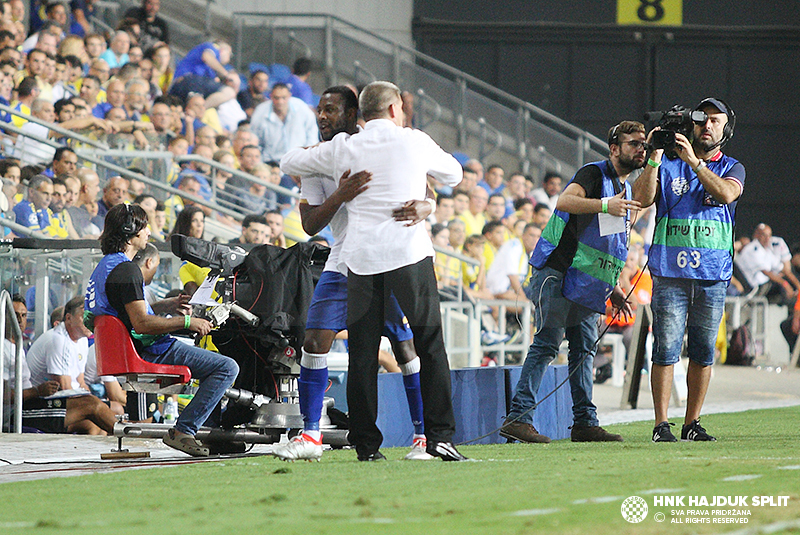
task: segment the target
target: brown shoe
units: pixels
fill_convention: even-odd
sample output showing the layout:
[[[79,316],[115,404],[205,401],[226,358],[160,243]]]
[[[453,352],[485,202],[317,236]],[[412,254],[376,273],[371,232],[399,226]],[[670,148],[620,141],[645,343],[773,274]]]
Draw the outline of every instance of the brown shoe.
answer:
[[[530,424],[517,421],[511,421],[507,420],[498,433],[505,438],[527,443],[548,443],[552,441],[549,437],[539,434],[537,430]]]
[[[614,434],[608,432],[599,426],[573,426],[571,429],[571,442],[600,442],[617,441],[622,442],[624,438],[620,435]]]

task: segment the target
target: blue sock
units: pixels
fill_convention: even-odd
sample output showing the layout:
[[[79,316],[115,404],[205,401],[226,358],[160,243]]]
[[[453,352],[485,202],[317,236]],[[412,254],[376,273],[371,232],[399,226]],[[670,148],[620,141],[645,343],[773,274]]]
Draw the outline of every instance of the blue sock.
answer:
[[[328,385],[328,374],[326,354],[320,355],[308,353],[303,349],[301,361],[301,369],[298,383],[299,403],[304,422],[304,430],[318,431],[321,415],[324,395]]]
[[[418,357],[410,362],[400,366],[403,376],[403,380],[409,407],[412,423],[414,427],[414,433],[421,436],[425,433],[424,429],[423,406],[421,392],[419,372],[420,364]]]

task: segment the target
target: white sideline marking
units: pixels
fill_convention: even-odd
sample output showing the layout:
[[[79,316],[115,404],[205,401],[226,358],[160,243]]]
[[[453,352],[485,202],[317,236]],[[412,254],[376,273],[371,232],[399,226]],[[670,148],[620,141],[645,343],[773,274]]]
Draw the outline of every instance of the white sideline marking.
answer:
[[[607,496],[605,497],[595,497],[584,499],[574,500],[571,504],[576,505],[592,503],[607,503],[611,502],[625,499],[625,496]]]
[[[679,488],[675,489],[656,489],[644,490],[638,491],[633,494],[637,495],[641,494],[648,495],[653,495],[657,494],[661,495],[670,494],[675,494],[680,492],[684,490],[683,488]]]
[[[757,479],[763,476],[760,474],[751,474],[749,475],[744,475],[730,476],[722,479],[721,481],[731,482],[734,481],[745,481]]]
[[[4,523],[0,523],[0,529],[10,529],[21,528],[19,529],[35,527],[37,523],[31,522],[8,522]]]
[[[787,466],[777,467],[778,470],[800,470],[800,465],[791,465]]]
[[[524,510],[516,511],[510,514],[510,516],[534,516],[551,514],[556,513],[561,511],[561,509],[555,508],[549,509],[538,509]]]

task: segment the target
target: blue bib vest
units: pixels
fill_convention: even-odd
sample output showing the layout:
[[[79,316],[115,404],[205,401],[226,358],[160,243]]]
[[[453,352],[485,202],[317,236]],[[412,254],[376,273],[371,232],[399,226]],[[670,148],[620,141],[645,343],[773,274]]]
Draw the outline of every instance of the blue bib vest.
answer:
[[[657,222],[649,255],[649,267],[654,276],[714,281],[729,281],[732,275],[734,216],[732,207],[718,202],[706,191],[689,165],[679,159],[663,161],[660,170],[660,190],[656,198]],[[735,159],[723,155],[719,159],[707,163],[708,168],[722,178],[737,163]]]
[[[575,255],[563,278],[562,293],[566,298],[601,314],[605,312],[605,304],[618,279],[627,257],[627,231],[601,236],[600,231],[598,214],[593,214],[590,223],[578,238],[578,243]],[[547,224],[533,252],[529,263],[536,269],[542,269],[552,253],[558,245],[571,214],[556,209]],[[608,160],[586,164],[596,166],[602,171],[602,197],[611,197],[615,195],[614,184],[616,173]],[[626,198],[631,199],[630,185],[626,181],[624,185]],[[626,214],[625,221],[627,230],[629,218]]]
[[[89,329],[93,331],[93,317],[103,315],[111,315],[119,318],[117,310],[109,303],[106,291],[106,281],[113,269],[122,263],[131,261],[125,254],[120,252],[107,255],[102,258],[90,277],[85,297],[84,322]],[[131,329],[131,336],[137,344],[137,349],[146,348],[151,354],[161,354],[171,346],[175,339],[168,335],[140,335]],[[149,303],[145,300],[148,315],[155,315]]]

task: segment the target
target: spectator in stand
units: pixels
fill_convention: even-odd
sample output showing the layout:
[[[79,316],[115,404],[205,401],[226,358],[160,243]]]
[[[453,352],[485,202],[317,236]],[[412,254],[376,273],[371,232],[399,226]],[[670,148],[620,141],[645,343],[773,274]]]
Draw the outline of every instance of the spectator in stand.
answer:
[[[209,126],[205,126],[195,131],[195,151],[198,146],[205,146],[209,148],[213,151],[217,151],[216,140],[216,134],[213,128]]]
[[[164,102],[158,101],[151,108],[149,116],[155,133],[159,141],[159,145],[164,146],[169,145],[167,144],[179,134],[173,127],[173,114],[168,105]]]
[[[125,13],[123,17],[137,19],[141,28],[140,43],[144,49],[154,45],[159,42],[169,44],[169,29],[165,20],[158,15],[160,8],[160,0],[143,0],[140,8],[135,7],[128,9]]]
[[[516,200],[513,205],[514,211],[518,213],[518,218],[523,220],[527,223],[532,223],[534,219],[534,206],[533,201],[526,197]]]
[[[215,108],[221,104],[235,98],[238,90],[239,79],[235,72],[229,72],[226,68],[230,61],[232,50],[229,44],[221,40],[216,40],[212,42],[205,42],[193,48],[178,64],[175,71],[175,79],[169,93],[186,100],[191,92],[201,94],[206,100],[206,107]]]
[[[24,164],[46,164],[52,161],[55,150],[52,146],[25,136],[30,135],[48,139],[54,133],[46,126],[28,121],[21,127],[25,135],[19,135],[14,146],[14,156]],[[55,114],[53,104],[46,100],[38,98],[31,104],[31,116],[46,122],[53,123],[55,119]]]
[[[61,147],[56,149],[50,167],[43,172],[44,175],[51,178],[59,176],[63,174],[70,174],[75,173],[77,169],[78,159],[77,155],[70,147]]]
[[[265,217],[270,228],[270,238],[268,243],[281,247],[286,247],[286,240],[283,234],[284,224],[283,226],[284,218],[280,211],[276,210],[266,212]]]
[[[149,114],[149,83],[145,80],[141,78],[134,78],[127,82],[125,86],[125,98],[123,106],[126,112],[127,118],[132,121],[141,122],[150,122]],[[145,125],[137,125],[141,128]]]
[[[151,232],[151,240],[156,241],[164,241],[164,236],[162,230],[156,223],[156,209],[158,205],[157,199],[150,194],[144,193],[139,195],[133,200],[133,204],[140,205],[147,215],[148,223],[148,227]]]
[[[485,212],[487,222],[490,221],[502,221],[506,214],[506,201],[502,194],[494,193],[489,196]]]
[[[53,180],[53,193],[51,203],[49,207],[54,215],[60,222],[61,227],[67,231],[67,238],[72,239],[78,239],[79,237],[72,224],[70,216],[67,209],[68,205],[74,204],[74,191],[67,188],[67,178],[77,182],[77,179],[69,175],[60,175]]]
[[[248,86],[237,94],[237,99],[240,105],[247,115],[248,119],[252,116],[254,109],[259,105],[267,100],[267,94],[269,83],[269,77],[267,73],[262,70],[256,70],[251,73]]]
[[[436,198],[436,210],[428,219],[433,224],[440,223],[446,225],[455,217],[454,208],[454,200],[452,195],[446,194],[439,194]]]
[[[107,44],[104,38],[99,34],[93,33],[84,37],[84,46],[91,65],[94,60],[101,58],[100,57],[107,48]]]
[[[67,208],[74,228],[78,234],[80,238],[89,239],[96,239],[100,234],[100,229],[92,223],[91,219],[97,212],[97,196],[100,190],[99,183],[99,177],[96,172],[88,168],[82,168],[75,173],[80,182],[80,187],[77,199],[75,205]]]
[[[486,272],[485,259],[483,255],[485,240],[481,235],[472,235],[466,237],[463,243],[462,253],[466,256],[473,258],[479,262],[479,266],[475,266],[462,261],[462,281],[464,286],[464,290],[471,299],[493,299],[493,295],[486,289]]]
[[[223,206],[230,208],[231,206],[236,204],[237,192],[233,192],[233,186],[229,182],[232,177],[232,173],[218,168],[214,177],[214,194],[217,202],[222,202]],[[231,152],[221,149],[213,153],[213,159],[220,164],[230,168],[235,169],[235,158]]]
[[[132,45],[129,49],[128,53],[129,59],[129,64],[136,64],[138,65],[143,58],[143,51],[140,46],[136,45]]]
[[[104,224],[105,215],[112,207],[122,203],[125,200],[129,186],[129,181],[121,176],[115,176],[110,178],[103,189],[103,193],[102,197],[98,202],[98,212],[96,216],[91,221],[102,231]]]
[[[536,201],[537,204],[545,204],[550,209],[551,213],[555,210],[557,201],[562,187],[562,179],[560,175],[550,172],[545,175],[543,182],[542,187],[533,190],[531,193],[532,200]]]
[[[70,4],[72,21],[70,26],[69,33],[83,37],[90,34],[94,31],[92,25],[88,20],[96,13],[95,0],[72,0]]]
[[[165,207],[165,223],[163,228],[171,230],[174,226],[177,220],[178,214],[183,210],[185,206],[191,206],[195,204],[193,200],[182,194],[175,194],[164,203]],[[183,177],[178,188],[182,193],[198,197],[200,197],[200,190],[201,186],[196,177],[192,175],[187,175]]]
[[[230,241],[229,244],[234,245],[252,244],[259,245],[266,244],[271,236],[271,230],[264,215],[256,214],[248,214],[242,222],[242,232],[240,236]]]
[[[25,114],[30,115],[33,102],[39,97],[40,89],[34,76],[30,76],[23,79],[17,86],[17,100],[12,106],[14,110]],[[28,122],[28,120],[14,114],[11,118],[13,126],[21,127]]]
[[[523,199],[526,199],[526,180],[524,175],[520,173],[512,173],[508,179],[503,194],[507,201],[507,213],[516,210],[514,207],[514,203]]]
[[[503,224],[499,221],[490,221],[485,224],[481,233],[485,240],[484,249],[484,256],[486,263],[487,275],[493,264],[494,259],[500,247],[505,243],[507,231]]]
[[[52,181],[44,175],[37,175],[29,180],[27,191],[27,200],[18,203],[13,210],[18,224],[22,225],[34,231],[39,231],[48,236],[55,238],[66,238],[68,234],[66,229],[61,225],[61,221],[55,217],[50,207],[53,191]]]
[[[735,259],[735,264],[745,279],[738,282],[745,283],[745,293],[748,293],[757,287],[757,295],[766,296],[771,303],[783,304],[792,307],[800,289],[800,282],[792,272],[791,265],[792,256],[788,247],[782,238],[773,236],[771,227],[761,222],[754,230],[753,237],[749,244],[745,246]]]
[[[453,195],[457,192],[462,192],[469,194],[473,188],[477,186],[479,180],[478,177],[478,173],[472,168],[465,166],[462,169],[462,180],[453,190]],[[483,175],[482,166],[481,168],[481,178]]]
[[[243,150],[246,147],[254,147],[258,148],[258,139],[249,129],[249,123],[239,127],[234,133],[232,141],[232,151],[237,160],[236,168],[240,168],[240,164]],[[259,148],[258,161],[261,161]]]
[[[449,242],[454,251],[461,253],[466,238],[465,225],[463,221],[457,218],[448,221],[447,225],[449,232]]]
[[[437,281],[437,285],[440,290],[444,288],[453,288],[460,284],[461,262],[457,259],[440,252],[436,250],[434,261],[434,268]],[[450,244],[450,232],[446,225],[439,223],[434,223],[431,229],[432,241],[435,246],[450,252],[455,252]]]
[[[204,234],[205,216],[202,210],[197,206],[187,206],[179,213],[172,231],[168,237],[178,234],[203,240]]]
[[[292,73],[287,84],[291,91],[291,96],[301,100],[311,107],[316,106],[313,92],[308,82],[310,74],[312,63],[309,58],[301,57],[295,61],[292,69]]]
[[[523,285],[529,273],[528,261],[541,235],[541,229],[532,224],[527,224],[523,231],[522,238],[512,238],[501,245],[496,254],[493,262],[488,269],[486,276],[486,282],[487,288],[496,299],[520,300],[524,303],[527,298],[523,290]]]
[[[241,195],[237,198],[236,202],[245,212],[259,214],[263,214],[268,210],[274,209],[276,205],[276,196],[274,191],[268,189],[265,185],[255,182],[250,182],[246,193]],[[270,182],[271,173],[269,167],[264,164],[259,163],[251,170],[251,174],[256,178],[265,182]]]
[[[111,108],[121,108],[124,106],[126,95],[124,82],[117,79],[112,79],[108,84],[106,90],[106,102],[104,102],[97,104],[93,111],[94,115],[103,119]]]
[[[542,203],[539,203],[534,207],[533,212],[533,219],[532,223],[538,226],[542,229],[544,229],[552,214],[552,212],[548,206]]]
[[[243,172],[253,174],[253,171],[257,165],[262,164],[261,157],[261,149],[256,145],[247,145],[242,148],[239,154],[239,169]],[[235,143],[234,148],[235,150]]]
[[[172,65],[172,56],[169,47],[165,44],[155,44],[151,49],[146,49],[144,57],[150,59],[153,64],[153,81],[159,88],[163,95],[167,93],[174,79],[174,69]]]
[[[111,38],[109,48],[101,54],[100,59],[102,59],[109,65],[111,75],[116,74],[121,67],[129,62],[129,57],[128,52],[131,45],[131,39],[129,34],[124,31],[116,31]]]
[[[484,179],[484,168],[480,161],[476,159],[470,159],[464,164],[464,168],[469,170],[476,175],[476,185]]]
[[[23,350],[22,368],[23,406],[23,426],[33,428],[46,433],[112,434],[116,417],[112,410],[97,398],[89,395],[62,399],[43,399],[56,393],[59,389],[59,382],[49,379],[34,386],[31,380],[31,373],[27,364],[27,358]],[[6,392],[12,395],[15,376],[14,356],[16,352],[15,344],[19,342],[14,339],[13,329],[7,323],[6,330],[6,340],[1,341],[5,346],[3,366],[5,370],[4,377],[8,382]],[[24,298],[15,294],[12,298],[12,304],[21,329],[26,330],[28,312]]]
[[[278,83],[273,86],[269,102],[265,102],[256,107],[251,118],[251,124],[252,132],[257,136],[261,150],[262,161],[280,161],[281,157],[290,149],[297,147],[315,145],[319,140],[319,134],[316,121],[316,116],[305,102],[292,96],[289,88],[286,84]]]
[[[453,210],[455,218],[460,219],[460,215],[468,211],[469,207],[469,193],[455,189],[453,193]]]
[[[481,234],[482,230],[486,223],[486,218],[484,212],[488,202],[488,194],[484,188],[476,185],[469,193],[469,202],[468,209],[457,216],[465,222],[467,235]]]
[[[173,186],[178,188],[184,177],[191,175],[200,183],[200,196],[206,200],[211,200],[212,192],[210,181],[211,171],[211,165],[202,161],[192,160],[188,165],[180,174],[177,180]],[[195,145],[194,156],[204,158],[209,160],[213,159],[214,150],[210,147],[203,145]]]
[[[500,194],[501,196],[505,189],[504,176],[504,171],[501,166],[495,164],[489,166],[484,175],[484,179],[478,182],[478,185],[485,189],[489,195]]]

